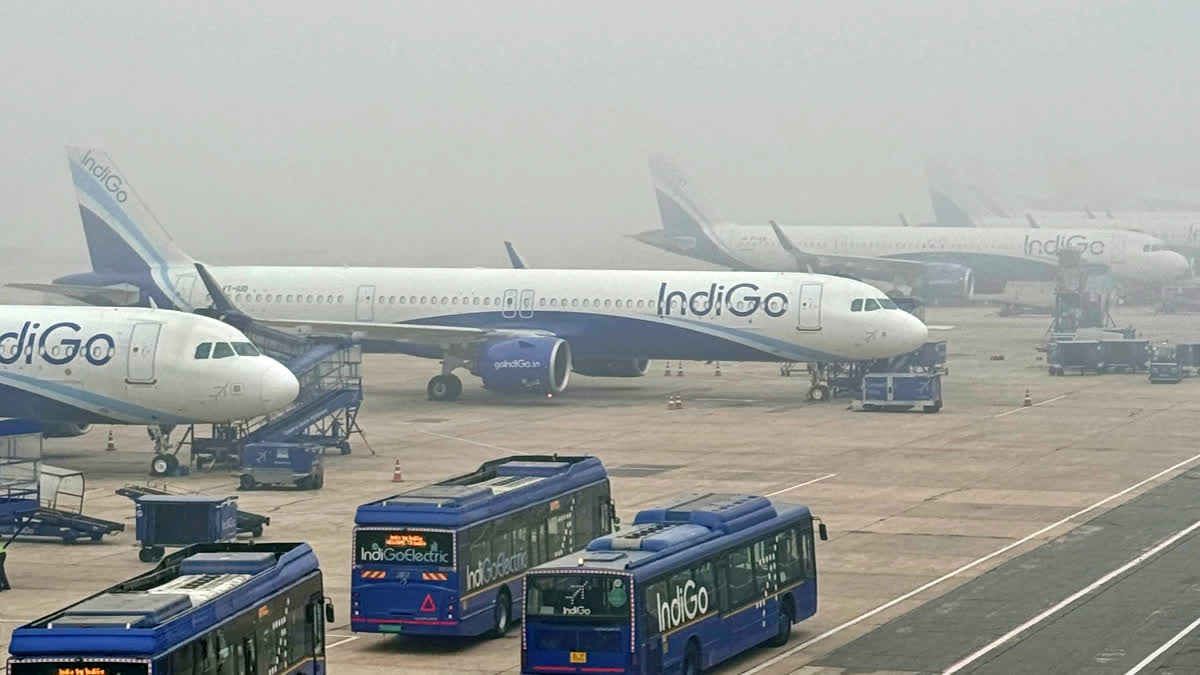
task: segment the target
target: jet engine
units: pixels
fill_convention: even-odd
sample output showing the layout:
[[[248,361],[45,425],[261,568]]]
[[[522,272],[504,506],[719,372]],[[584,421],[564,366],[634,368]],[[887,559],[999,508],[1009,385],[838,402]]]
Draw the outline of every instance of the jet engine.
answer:
[[[476,361],[475,372],[482,380],[484,387],[493,391],[509,393],[531,393],[551,395],[562,393],[566,388],[572,367],[571,348],[563,339],[546,337],[513,338],[491,342],[482,347]]]
[[[638,358],[636,359],[583,359],[575,360],[573,366],[574,372],[587,376],[596,377],[620,377],[625,378],[640,377],[646,374],[649,366],[649,359]]]
[[[44,423],[41,425],[43,438],[64,438],[81,436],[89,432],[92,426],[91,424],[51,423]]]
[[[926,300],[936,302],[967,302],[973,297],[975,281],[973,271],[968,267],[962,265],[950,263],[925,263],[920,295]]]

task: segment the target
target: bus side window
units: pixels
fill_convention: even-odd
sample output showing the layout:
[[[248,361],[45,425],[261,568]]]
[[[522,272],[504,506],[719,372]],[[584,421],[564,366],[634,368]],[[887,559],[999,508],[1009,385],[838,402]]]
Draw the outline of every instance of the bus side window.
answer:
[[[519,524],[512,531],[512,549],[515,555],[525,553],[524,567],[532,566],[532,562],[533,556],[530,551],[529,530],[525,523],[527,514],[518,514]]]
[[[503,523],[497,523],[493,530],[494,534],[491,543],[491,556],[493,563],[509,558],[512,554],[513,550],[512,543],[512,532],[505,527]]]
[[[312,599],[308,605],[308,612],[310,628],[309,640],[311,640],[313,656],[323,656],[325,648],[324,640],[325,628],[324,621],[323,600],[319,595]]]
[[[530,530],[530,541],[531,559],[530,566],[534,566],[540,564],[546,560],[545,553],[546,527],[546,523],[539,519]]]
[[[772,555],[769,549],[773,548],[766,539],[761,539],[753,544],[755,575],[755,588],[760,595],[765,593],[772,592],[777,588],[773,582],[772,575],[773,564],[771,560]]]
[[[718,587],[716,583],[714,565],[711,560],[702,563],[693,568],[693,578],[697,587],[706,589],[711,593],[716,593]],[[718,598],[714,597],[710,597],[708,603],[710,611],[715,611],[718,606]]]
[[[655,635],[662,632],[663,627],[659,625],[659,613],[663,604],[669,605],[670,597],[666,580],[661,579],[646,586],[644,607],[646,612],[645,619],[649,628],[648,634]]]
[[[241,667],[239,670],[240,675],[257,675],[258,669],[255,640],[253,633],[242,638],[241,653],[242,654]]]
[[[780,586],[789,586],[803,579],[803,569],[796,530],[790,528],[776,534],[776,563]]]
[[[752,563],[750,546],[742,546],[730,551],[726,558],[726,568],[728,579],[727,585],[729,598],[728,602],[730,609],[735,609],[743,605],[754,602],[759,595],[756,591],[754,583],[754,568]]]
[[[568,512],[550,516],[547,522],[547,539],[549,559],[557,558],[574,550],[573,543],[567,537],[571,528],[572,514]]]

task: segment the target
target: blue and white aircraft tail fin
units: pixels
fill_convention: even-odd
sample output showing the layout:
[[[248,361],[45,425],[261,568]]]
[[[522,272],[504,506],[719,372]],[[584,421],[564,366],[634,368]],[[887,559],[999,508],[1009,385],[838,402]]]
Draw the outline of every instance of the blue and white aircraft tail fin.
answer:
[[[190,309],[188,299],[176,287],[175,279],[182,273],[194,281],[194,261],[176,245],[116,164],[101,148],[69,146],[67,150],[69,166],[94,274],[99,277],[117,279],[136,283],[157,306]]]
[[[649,167],[662,227],[661,231],[634,235],[640,240],[665,249],[718,264],[737,267],[741,264],[730,254],[716,234],[713,221],[708,218],[687,190],[688,179],[673,161],[663,155],[652,155],[649,160]]]

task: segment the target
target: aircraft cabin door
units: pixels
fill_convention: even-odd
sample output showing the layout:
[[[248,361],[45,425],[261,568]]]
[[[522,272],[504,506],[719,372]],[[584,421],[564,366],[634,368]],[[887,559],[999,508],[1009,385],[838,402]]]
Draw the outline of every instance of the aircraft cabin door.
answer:
[[[1124,232],[1114,232],[1112,239],[1112,248],[1110,260],[1112,264],[1123,264],[1126,260],[1126,242],[1127,238]]]
[[[506,289],[503,294],[502,317],[507,319],[511,319],[517,317],[517,301],[518,291],[515,289]]]
[[[355,317],[356,321],[373,321],[374,317],[375,285],[363,285],[358,287],[356,296]]]
[[[821,331],[821,301],[823,286],[819,283],[805,283],[800,286],[797,314],[797,331]]]
[[[533,318],[534,304],[535,291],[532,289],[524,289],[520,291],[519,313],[519,317],[523,319]]]
[[[134,325],[131,335],[127,360],[127,373],[126,382],[130,384],[152,384],[156,383],[155,372],[155,361],[158,341],[161,329],[161,323],[140,322]]]

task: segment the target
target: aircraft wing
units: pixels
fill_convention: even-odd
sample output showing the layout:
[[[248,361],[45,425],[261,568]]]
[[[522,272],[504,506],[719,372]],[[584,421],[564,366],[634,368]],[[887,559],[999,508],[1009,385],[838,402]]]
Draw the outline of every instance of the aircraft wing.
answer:
[[[782,247],[794,258],[800,271],[825,272],[836,270],[843,270],[864,278],[887,279],[896,277],[913,278],[920,276],[924,271],[924,263],[901,259],[846,255],[833,255],[821,253],[808,253],[798,248],[775,221],[769,222]]]
[[[304,334],[327,336],[355,336],[361,339],[387,340],[406,343],[449,346],[473,343],[497,337],[527,337],[553,335],[547,331],[491,329],[451,326],[396,323],[320,321],[306,320],[258,319],[260,323],[274,327],[292,329]]]
[[[130,306],[137,306],[141,297],[141,291],[137,287],[128,284],[106,287],[60,284],[26,283],[9,283],[7,287],[25,290],[41,292],[64,297],[81,302],[88,305],[125,307]]]

